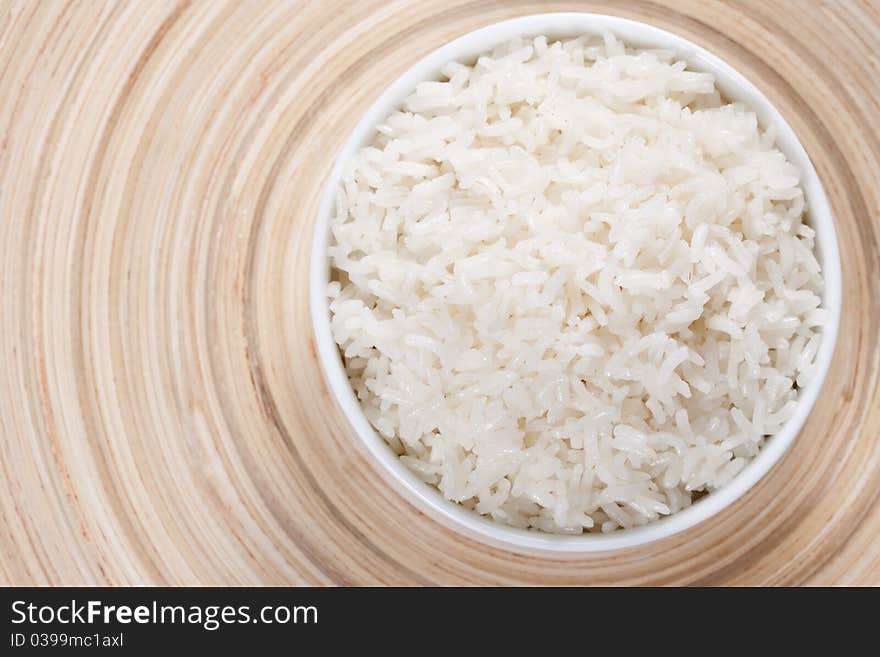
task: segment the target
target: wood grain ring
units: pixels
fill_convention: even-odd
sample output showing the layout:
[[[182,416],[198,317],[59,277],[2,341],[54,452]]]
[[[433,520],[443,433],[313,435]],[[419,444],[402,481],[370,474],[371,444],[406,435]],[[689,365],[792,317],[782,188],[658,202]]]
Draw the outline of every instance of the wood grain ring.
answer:
[[[873,87],[880,68],[880,13],[871,2],[606,1],[386,1],[49,3],[0,0],[0,404],[0,578],[8,584],[638,584],[880,583],[880,190],[880,107]],[[494,549],[456,535],[417,512],[392,491],[367,461],[323,385],[311,338],[307,292],[308,252],[317,203],[334,154],[364,109],[386,85],[421,56],[462,33],[513,16],[552,10],[613,12],[677,32],[719,54],[752,79],[790,121],[816,165],[834,211],[843,256],[844,314],[837,353],[820,401],[791,452],[753,491],[719,516],[677,537],[626,552],[579,558],[540,559]]]

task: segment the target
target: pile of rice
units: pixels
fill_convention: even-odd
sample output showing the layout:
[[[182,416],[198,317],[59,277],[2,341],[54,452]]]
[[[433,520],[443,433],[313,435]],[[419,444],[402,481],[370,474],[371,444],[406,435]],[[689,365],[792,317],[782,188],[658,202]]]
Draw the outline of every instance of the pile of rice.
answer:
[[[710,74],[690,71],[669,52],[633,50],[607,34],[602,38],[515,40],[468,65],[449,63],[440,81],[425,81],[382,123],[372,144],[359,150],[344,174],[331,227],[330,326],[366,416],[406,465],[450,500],[508,524],[566,534],[634,527],[678,511],[735,477],[794,413],[799,387],[808,385],[826,313],[820,306],[823,280],[814,251],[814,232],[804,221],[805,201],[798,174],[745,106],[724,103]]]

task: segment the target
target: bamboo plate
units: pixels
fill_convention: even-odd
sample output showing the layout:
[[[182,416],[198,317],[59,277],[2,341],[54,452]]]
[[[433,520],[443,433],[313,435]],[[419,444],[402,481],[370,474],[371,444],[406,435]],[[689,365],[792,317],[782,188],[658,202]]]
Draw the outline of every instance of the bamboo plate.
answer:
[[[0,577],[7,584],[880,584],[880,106],[880,7],[869,0],[853,2],[574,1],[568,2],[357,1],[265,2],[0,2],[0,547]],[[810,154],[829,195],[843,253],[844,313],[837,353],[819,402],[791,452],[751,493],[710,521],[675,537],[630,551],[575,559],[539,559],[493,549],[450,532],[410,507],[373,470],[328,394],[315,359],[308,310],[307,275],[312,220],[334,154],[362,112],[386,85],[423,55],[462,33],[510,17],[554,9],[617,13],[674,31],[724,57],[756,83],[787,118]]]

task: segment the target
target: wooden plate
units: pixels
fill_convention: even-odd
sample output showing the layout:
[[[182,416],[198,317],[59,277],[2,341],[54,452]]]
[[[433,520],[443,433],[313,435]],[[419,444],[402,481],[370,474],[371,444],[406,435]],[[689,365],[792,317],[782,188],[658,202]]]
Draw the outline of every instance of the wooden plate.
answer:
[[[549,2],[510,1],[112,2],[18,2],[0,2],[0,577],[9,584],[880,584],[880,104],[880,8],[870,2],[595,1]],[[676,537],[631,551],[572,559],[542,559],[504,552],[461,537],[415,511],[382,481],[338,412],[319,373],[309,322],[307,276],[312,221],[334,154],[364,109],[388,83],[423,55],[462,33],[513,16],[552,10],[598,11],[636,18],[679,33],[722,56],[753,80],[788,119],[811,155],[831,201],[843,254],[844,312],[837,355],[819,401],[791,452],[756,488],[718,517]]]

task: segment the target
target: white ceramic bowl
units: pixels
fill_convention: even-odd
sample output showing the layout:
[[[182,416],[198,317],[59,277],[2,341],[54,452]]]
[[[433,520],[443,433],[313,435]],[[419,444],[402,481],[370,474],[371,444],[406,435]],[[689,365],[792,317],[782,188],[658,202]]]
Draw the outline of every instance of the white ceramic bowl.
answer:
[[[617,17],[585,13],[554,13],[527,16],[490,25],[462,36],[427,55],[386,89],[360,120],[343,147],[327,183],[315,228],[310,274],[311,313],[320,362],[333,395],[382,474],[407,499],[426,514],[464,534],[490,544],[527,553],[581,553],[628,548],[669,536],[710,518],[745,493],[781,458],[798,434],[816,400],[830,365],[839,323],[841,291],[839,252],[828,202],[812,163],[790,126],[755,86],[728,64],[692,42],[650,25]],[[644,526],[605,534],[557,535],[505,526],[447,500],[408,470],[366,420],[347,378],[339,352],[331,335],[326,291],[329,269],[327,254],[328,224],[334,205],[334,194],[343,166],[357,149],[371,140],[376,125],[398,107],[419,81],[437,79],[441,66],[450,61],[473,61],[475,57],[516,36],[572,37],[581,34],[600,34],[607,29],[633,47],[670,49],[687,62],[690,69],[713,73],[719,89],[727,99],[740,101],[755,110],[763,127],[776,126],[778,148],[802,171],[802,182],[808,205],[808,221],[816,231],[817,248],[825,279],[824,306],[831,314],[818,355],[815,380],[800,392],[799,408],[782,430],[771,438],[747,467],[728,485],[700,499],[689,508]]]

